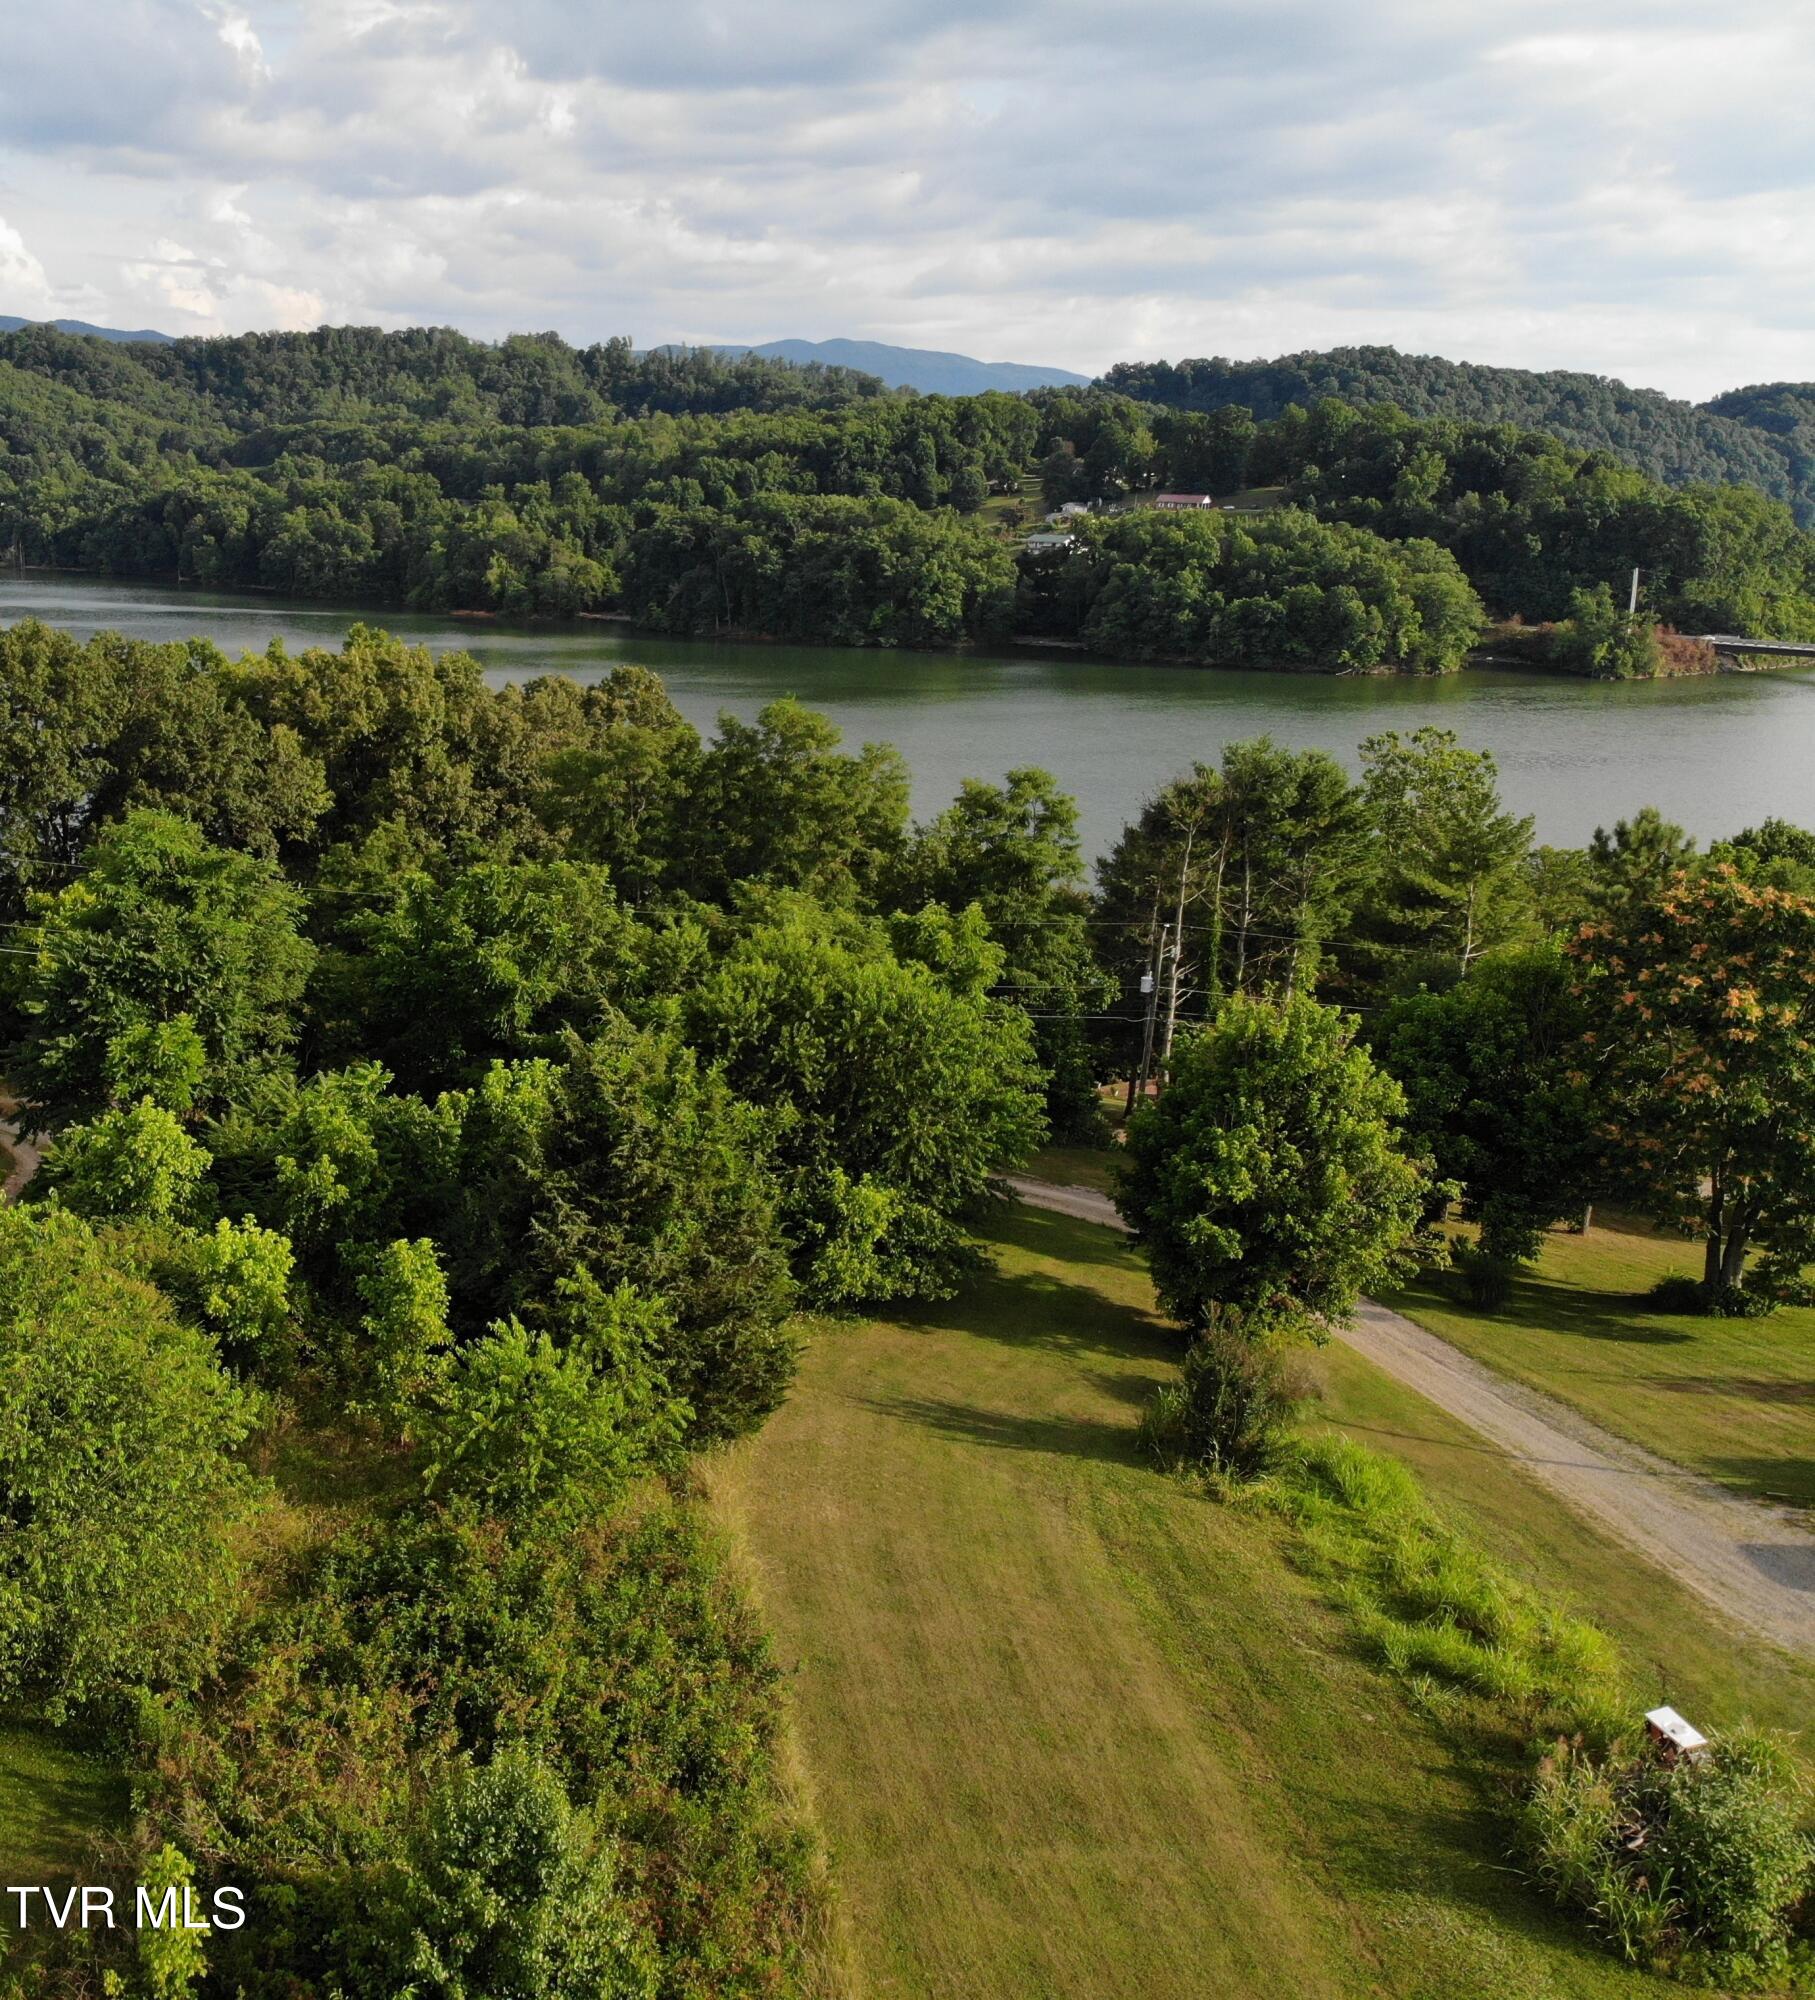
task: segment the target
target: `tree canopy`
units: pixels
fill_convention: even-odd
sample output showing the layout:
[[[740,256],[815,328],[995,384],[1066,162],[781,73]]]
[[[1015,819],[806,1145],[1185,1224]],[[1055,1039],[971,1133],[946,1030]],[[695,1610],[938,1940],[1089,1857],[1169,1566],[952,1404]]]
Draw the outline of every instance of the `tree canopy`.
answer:
[[[1305,1320],[1317,1329],[1349,1318],[1362,1291],[1403,1271],[1426,1197],[1426,1175],[1400,1144],[1405,1096],[1354,1041],[1354,1023],[1301,994],[1279,1002],[1232,997],[1206,1030],[1181,1041],[1168,1089],[1131,1119],[1117,1202],[1149,1261],[1164,1309],[1191,1330],[1224,1322],[1257,1335]]]

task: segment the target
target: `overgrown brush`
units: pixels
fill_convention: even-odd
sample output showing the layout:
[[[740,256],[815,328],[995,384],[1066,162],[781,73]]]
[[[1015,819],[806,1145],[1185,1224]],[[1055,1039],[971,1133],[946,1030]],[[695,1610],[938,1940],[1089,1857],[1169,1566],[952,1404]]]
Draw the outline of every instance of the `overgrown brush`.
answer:
[[[1215,1322],[1196,1338],[1186,1355],[1177,1382],[1162,1385],[1142,1415],[1139,1431],[1141,1442],[1163,1465],[1250,1479],[1266,1471],[1284,1450],[1292,1422],[1305,1397],[1305,1387],[1278,1348],[1264,1337]]]
[[[1268,1495],[1269,1503],[1296,1521],[1310,1565],[1331,1579],[1376,1657],[1403,1679],[1423,1676],[1487,1699],[1528,1730],[1558,1731],[1604,1744],[1614,1740],[1629,1709],[1616,1650],[1599,1627],[1552,1607],[1438,1516],[1403,1463],[1342,1437],[1325,1436],[1298,1440]]]
[[[1792,1972],[1795,1920],[1815,1893],[1815,1845],[1805,1827],[1806,1785],[1796,1761],[1778,1741],[1744,1731],[1716,1740],[1696,1756],[1671,1762],[1650,1749],[1622,1748],[1598,1760],[1581,1745],[1562,1741],[1541,1762],[1516,1819],[1517,1850],[1533,1876],[1559,1901],[1584,1911],[1596,1931],[1630,1961],[1733,1989],[1779,1983]]]
[[[1369,1648],[1427,1711],[1494,1733],[1510,1721],[1532,1742],[1554,1741],[1512,1809],[1515,1852],[1534,1880],[1559,1901],[1584,1913],[1598,1935],[1634,1964],[1735,1989],[1781,1982],[1797,1964],[1796,1925],[1815,1914],[1815,1845],[1806,1826],[1806,1785],[1796,1760],[1775,1740],[1743,1731],[1717,1740],[1698,1758],[1669,1763],[1649,1747],[1634,1748],[1631,1699],[1616,1648],[1597,1625],[1554,1608],[1439,1517],[1404,1464],[1338,1435],[1300,1439],[1256,1495],[1296,1523],[1307,1564],[1328,1580]],[[1802,1970],[1815,1974],[1815,1945],[1803,1944]]]

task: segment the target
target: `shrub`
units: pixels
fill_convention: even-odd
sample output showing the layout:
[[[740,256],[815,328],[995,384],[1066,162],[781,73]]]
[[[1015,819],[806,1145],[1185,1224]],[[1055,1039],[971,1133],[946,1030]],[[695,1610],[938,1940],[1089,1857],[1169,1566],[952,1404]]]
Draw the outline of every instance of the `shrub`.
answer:
[[[186,1232],[152,1261],[152,1276],[188,1316],[215,1335],[228,1361],[265,1383],[282,1384],[295,1372],[300,1335],[289,1295],[294,1259],[289,1239],[247,1217],[239,1225],[222,1218],[211,1231]]]
[[[433,1377],[441,1350],[448,1346],[448,1289],[434,1242],[430,1238],[399,1239],[365,1252],[356,1261],[355,1289],[368,1309],[359,1322],[359,1336],[342,1339],[341,1372],[360,1400],[354,1407],[369,1408],[397,1422],[406,1422],[409,1410]]]
[[[1745,1734],[1715,1740],[1698,1758],[1666,1763],[1649,1750],[1600,1760],[1565,1742],[1541,1761],[1518,1817],[1517,1848],[1532,1875],[1558,1900],[1586,1911],[1599,1932],[1633,1962],[1684,1972],[1726,1986],[1754,1986],[1788,1970],[1791,1917],[1815,1885],[1815,1847],[1801,1823],[1805,1788],[1794,1760],[1770,1738]]]
[[[199,1935],[186,1927],[167,1928],[145,1925],[137,1930],[136,1947],[147,2000],[190,2000],[196,1980],[207,1972],[207,1955]],[[194,1884],[194,1869],[180,1850],[166,1843],[141,1870],[142,1886],[150,1892],[155,1905],[172,1892],[185,1904]]]
[[[487,1766],[456,1768],[434,1793],[397,1897],[402,1938],[391,1980],[353,1980],[351,1995],[381,2000],[406,1991],[420,2000],[650,2000],[657,1987],[654,1960],[617,1891],[611,1849],[599,1840],[586,1816],[575,1813],[557,1776],[520,1746],[506,1746]]]
[[[1277,1458],[1303,1394],[1275,1345],[1219,1323],[1205,1330],[1186,1353],[1179,1382],[1161,1387],[1142,1418],[1142,1441],[1165,1464],[1191,1466],[1249,1479],[1268,1469]]]
[[[1492,1312],[1500,1310],[1508,1302],[1518,1267],[1507,1258],[1489,1253],[1471,1244],[1458,1243],[1452,1253],[1453,1282],[1460,1297],[1478,1310]]]
[[[1789,1284],[1780,1284],[1771,1292],[1763,1291],[1752,1285],[1720,1283],[1707,1293],[1705,1309],[1710,1315],[1729,1318],[1762,1318],[1770,1316],[1781,1302],[1805,1303],[1806,1284],[1792,1279]]]
[[[195,1213],[208,1163],[208,1153],[189,1136],[176,1116],[146,1097],[131,1107],[106,1110],[87,1123],[68,1126],[60,1134],[33,1191],[39,1198],[55,1192],[66,1208],[93,1220],[187,1221]]]
[[[669,1395],[648,1357],[672,1326],[663,1302],[641,1298],[627,1285],[608,1295],[583,1274],[568,1287],[573,1311],[561,1345],[545,1331],[532,1334],[513,1318],[459,1352],[431,1395],[428,1412],[419,1424],[431,1490],[471,1495],[505,1514],[533,1506],[556,1508],[600,1505],[645,1465],[673,1457],[689,1412]]]
[[[104,1697],[140,1681],[185,1682],[199,1671],[237,1569],[228,1533],[249,1497],[249,1484],[231,1454],[252,1427],[252,1405],[219,1364],[208,1336],[182,1323],[159,1292],[115,1266],[103,1241],[78,1219],[54,1208],[0,1210],[0,1520],[0,1701],[34,1696],[54,1702]]]
[[[1774,1312],[1779,1304],[1795,1298],[1796,1288],[1778,1284],[1768,1293],[1749,1286],[1718,1283],[1711,1288],[1707,1283],[1681,1273],[1669,1273],[1658,1280],[1642,1297],[1647,1308],[1662,1313],[1740,1318],[1764,1318]]]
[[[716,1541],[692,1508],[650,1482],[613,1515],[581,1521],[488,1520],[469,1503],[417,1505],[351,1526],[295,1580],[296,1588],[237,1633],[223,1669],[193,1700],[144,1703],[135,1782],[152,1838],[176,1840],[206,1873],[249,1884],[252,1920],[211,1942],[220,1989],[262,2000],[333,1990],[340,1968],[324,1959],[338,1930],[364,1928],[385,1867],[417,1841],[422,1802],[463,1758],[480,1767],[520,1743],[554,1774],[599,1841],[613,1841],[622,1892],[646,1909],[663,1958],[663,1994],[751,2000],[789,1992],[816,1912],[808,1843],[788,1822],[775,1773],[778,1675],[754,1613],[727,1580]],[[369,1984],[360,2000],[405,1989]]]
[[[1685,1274],[1672,1272],[1658,1279],[1644,1295],[1645,1305],[1658,1312],[1683,1315],[1702,1314],[1708,1310],[1707,1294],[1701,1282]]]

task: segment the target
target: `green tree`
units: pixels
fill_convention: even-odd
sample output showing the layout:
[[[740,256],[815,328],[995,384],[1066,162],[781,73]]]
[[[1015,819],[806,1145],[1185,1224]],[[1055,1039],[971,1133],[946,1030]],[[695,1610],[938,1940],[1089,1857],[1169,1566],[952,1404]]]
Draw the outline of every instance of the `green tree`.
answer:
[[[1773,816],[1710,848],[1710,858],[1734,866],[1746,879],[1758,884],[1787,889],[1804,896],[1815,895],[1815,833]]]
[[[1463,1215],[1481,1224],[1481,1248],[1497,1260],[1524,1261],[1536,1256],[1542,1230],[1561,1218],[1578,1216],[1596,1191],[1601,1173],[1595,1108],[1582,1063],[1583,1012],[1571,967],[1558,947],[1549,943],[1483,959],[1467,979],[1443,993],[1422,992],[1400,999],[1381,1018],[1372,1037],[1374,1055],[1406,1092],[1406,1133],[1433,1157],[1438,1175],[1460,1188]]]
[[[0,1210],[0,1509],[10,1526],[0,1541],[0,1697],[79,1702],[138,1685],[193,1685],[226,1610],[237,1561],[231,1534],[254,1491],[232,1455],[251,1427],[251,1406],[218,1364],[209,1337],[183,1324],[152,1286],[123,1272],[87,1224],[56,1206]]]
[[[111,653],[30,618],[0,629],[0,901],[9,919],[23,912],[26,889],[46,883],[59,884],[80,853],[95,788],[105,779],[118,702]]]
[[[114,1095],[115,1049],[121,1038],[186,1017],[206,1056],[200,1086],[203,1101],[218,1105],[284,1056],[296,1034],[298,1005],[313,953],[298,932],[299,897],[270,863],[210,846],[190,823],[163,813],[137,812],[97,836],[86,873],[53,895],[35,897],[34,956],[24,964],[13,1004],[19,1029],[8,1057],[8,1073],[30,1102],[35,1122],[48,1127],[105,1110]]]
[[[450,1345],[448,1288],[434,1241],[425,1238],[391,1241],[350,1257],[357,1294],[365,1307],[356,1336],[342,1343],[341,1370],[360,1404],[408,1428],[414,1411],[438,1373],[442,1352]]]
[[[207,1153],[185,1130],[176,1117],[147,1097],[129,1107],[109,1109],[90,1121],[64,1128],[31,1187],[34,1198],[53,1196],[74,1213],[90,1219],[163,1223],[193,1221],[209,1162]]]
[[[555,1050],[565,1030],[589,1031],[612,1002],[622,1003],[636,990],[649,936],[614,897],[606,871],[595,864],[560,862],[478,863],[438,875],[419,871],[394,883],[389,898],[345,918],[342,949],[322,957],[315,986],[327,1052],[381,1060],[403,1090],[415,1091],[475,1081],[494,1060]]]
[[[532,1326],[548,1326],[565,1282],[582,1269],[609,1293],[625,1283],[665,1302],[672,1323],[650,1355],[673,1395],[691,1408],[688,1444],[710,1443],[752,1429],[780,1402],[793,1375],[796,1347],[786,1321],[795,1299],[770,1160],[775,1119],[737,1098],[726,1080],[665,1028],[638,1029],[616,1016],[588,1043],[571,1037],[560,1060],[500,1065],[457,1105],[462,1122],[456,1196],[440,1230],[449,1247],[457,1319],[482,1323],[515,1313]]]
[[[1602,583],[1570,593],[1569,615],[1556,632],[1555,647],[1556,658],[1576,671],[1596,678],[1647,679],[1656,677],[1662,660],[1655,627],[1649,619],[1629,614],[1616,605],[1610,587]]]
[[[1320,751],[1288,752],[1264,738],[1227,746],[1217,770],[1201,764],[1154,795],[1099,869],[1098,913],[1104,924],[1105,946],[1123,976],[1124,1011],[1139,1012],[1138,975],[1158,970],[1158,1051],[1163,1067],[1179,1023],[1233,992],[1311,991],[1320,973],[1326,940],[1343,929],[1366,867],[1366,825],[1359,796],[1336,761]]]
[[[1394,730],[1370,737],[1362,745],[1364,801],[1379,863],[1358,911],[1358,927],[1370,939],[1382,981],[1403,988],[1419,976],[1460,977],[1484,952],[1519,940],[1529,928],[1531,909],[1527,860],[1531,846],[1532,820],[1506,812],[1498,795],[1496,764],[1490,753],[1462,748],[1454,732],[1426,726],[1406,738]]]
[[[618,668],[587,692],[596,715],[584,741],[550,750],[537,769],[536,813],[575,859],[604,864],[619,895],[634,905],[648,900],[660,888],[679,849],[701,750],[698,734],[676,711],[655,675],[641,668]]]
[[[529,822],[528,800],[497,782],[514,737],[508,710],[486,688],[479,665],[465,654],[432,655],[384,632],[356,623],[337,652],[312,648],[293,660],[278,646],[243,670],[243,697],[252,715],[270,729],[287,728],[323,771],[332,803],[317,825],[318,845],[351,839],[389,821],[405,826],[435,845],[490,841],[516,832]]]
[[[1320,1329],[1349,1318],[1363,1290],[1402,1276],[1427,1196],[1427,1176],[1400,1145],[1404,1093],[1355,1043],[1353,1021],[1301,995],[1277,1003],[1236,997],[1226,1003],[1211,1027],[1180,1042],[1169,1089],[1131,1118],[1117,1203],[1148,1258],[1165,1311],[1193,1331],[1220,1322],[1256,1334],[1303,1320]]]
[[[685,1002],[689,1038],[745,1098],[774,1112],[784,1223],[797,1246],[796,1271],[810,1299],[833,1306],[948,1293],[969,1259],[961,1213],[988,1191],[992,1175],[1023,1160],[1043,1135],[1039,1080],[1028,1023],[1020,1010],[986,996],[1002,964],[978,916],[925,915],[897,920],[893,936],[875,921],[835,919],[803,902],[789,902],[745,934]]]
[[[691,1412],[668,1396],[652,1356],[673,1345],[673,1321],[661,1301],[642,1297],[626,1284],[607,1294],[585,1273],[563,1284],[555,1315],[560,1337],[507,1319],[457,1352],[433,1393],[419,1429],[429,1490],[472,1497],[508,1515],[534,1508],[567,1514],[595,1512],[609,1504],[633,1473],[672,1459]]]
[[[210,1230],[181,1231],[152,1261],[157,1285],[194,1321],[215,1336],[227,1361],[261,1380],[280,1385],[293,1374],[300,1346],[300,1330],[291,1289],[295,1260],[289,1240],[248,1217],[237,1223],[221,1217]]]
[[[371,1253],[402,1240],[440,1237],[457,1255],[463,1247],[449,1219],[481,1163],[463,1163],[461,1155],[469,1098],[447,1093],[433,1103],[394,1092],[383,1065],[365,1063],[319,1074],[300,1084],[289,1074],[270,1075],[207,1131],[211,1182],[221,1211],[253,1216],[291,1242],[301,1277],[337,1317],[356,1322],[369,1304],[357,1281],[367,1277]]]
[[[840,752],[841,733],[826,718],[789,699],[768,704],[750,725],[729,714],[721,717],[717,737],[701,761],[689,805],[681,871],[682,885],[705,900],[727,902],[738,884],[755,881],[779,888],[799,889],[832,902],[867,901],[899,854],[907,831],[908,778],[898,751],[871,744],[854,757]]]
[[[1598,906],[1616,905],[1638,897],[1648,901],[1679,873],[1693,866],[1695,839],[1650,806],[1645,806],[1630,820],[1617,820],[1611,833],[1597,826],[1587,849],[1592,901]]]
[[[935,903],[955,913],[975,905],[1004,953],[998,984],[1001,994],[1025,1008],[1034,1024],[1035,1045],[1047,1078],[1047,1115],[1055,1132],[1065,1137],[1094,1138],[1100,1129],[1094,1070],[1080,1019],[1105,1006],[1114,989],[1093,948],[1075,803],[1044,770],[1030,767],[1009,771],[1002,786],[966,779],[952,805],[914,833],[890,901],[907,910]]]
[[[118,1103],[147,1098],[165,1110],[182,1116],[192,1110],[207,1073],[209,1052],[191,1017],[186,1012],[171,1019],[137,1022],[108,1041],[104,1073],[111,1094]]]
[[[407,1941],[391,1992],[409,1992],[426,2000],[652,2000],[657,1988],[652,1958],[615,1884],[612,1853],[586,1818],[572,1809],[560,1779],[521,1744],[500,1748],[489,1763],[452,1772],[433,1796],[399,1896],[401,1927]]]
[[[109,821],[141,808],[170,812],[192,820],[213,843],[275,859],[281,851],[307,852],[318,822],[333,804],[322,762],[287,721],[267,725],[246,702],[241,678],[218,648],[203,639],[173,645],[124,640],[113,664],[120,706],[108,751],[106,774],[96,786],[90,806],[96,821]]]
[[[1752,887],[1728,866],[1676,877],[1661,893],[1620,904],[1571,943],[1590,1023],[1585,1035],[1606,1117],[1613,1168],[1628,1194],[1656,1219],[1699,1235],[1704,1245],[1703,1287],[1712,1308],[1806,1296],[1805,1268],[1815,1260],[1815,1050],[1806,1029],[1815,989],[1815,901],[1769,887]]]

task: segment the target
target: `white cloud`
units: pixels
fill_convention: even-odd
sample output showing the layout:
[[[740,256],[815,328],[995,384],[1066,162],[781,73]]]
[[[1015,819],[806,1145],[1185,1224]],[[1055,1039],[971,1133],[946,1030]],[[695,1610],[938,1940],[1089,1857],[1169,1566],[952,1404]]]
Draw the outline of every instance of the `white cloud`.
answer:
[[[552,325],[577,338],[873,336],[1092,369],[1142,353],[1267,352],[1370,339],[1488,360],[1593,368],[1700,395],[1748,378],[1814,374],[1804,341],[1815,314],[1815,245],[1804,225],[1815,183],[1815,40],[1772,0],[1732,0],[1715,16],[1687,0],[1385,0],[1363,10],[1323,0],[816,0],[673,0],[661,9],[514,0],[70,0],[26,19],[0,72],[0,205],[52,267],[0,236],[0,311],[80,295],[90,317],[171,317],[173,330],[298,323],[308,314],[382,322],[453,321],[481,334]]]
[[[262,43],[249,17],[244,13],[223,9],[215,15],[217,33],[221,42],[236,58],[244,74],[253,80],[261,82],[267,79],[270,73],[266,64]]]
[[[0,298],[20,301],[19,306],[11,309],[24,316],[50,312],[52,296],[48,279],[42,264],[27,246],[20,232],[0,216]]]

